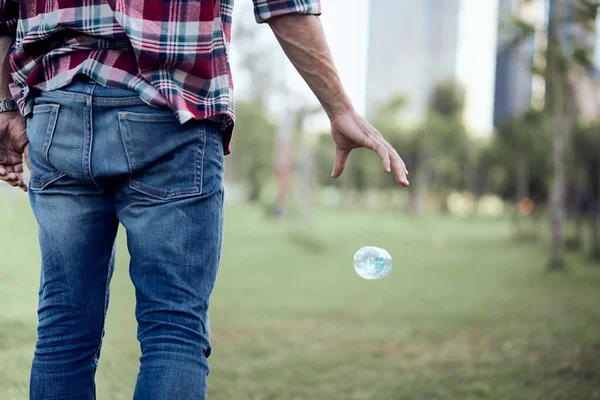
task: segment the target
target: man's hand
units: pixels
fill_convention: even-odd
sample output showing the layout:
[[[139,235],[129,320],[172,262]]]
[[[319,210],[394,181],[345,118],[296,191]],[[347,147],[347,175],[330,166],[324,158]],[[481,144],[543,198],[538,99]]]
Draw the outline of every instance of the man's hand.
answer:
[[[27,191],[27,186],[23,177],[23,156],[29,167],[28,154],[29,143],[26,134],[26,125],[23,117],[20,112],[15,110],[15,111],[0,112],[0,180],[4,181],[14,187],[18,187],[25,192]]]
[[[335,179],[343,172],[349,153],[354,149],[360,147],[366,147],[378,153],[382,160],[384,169],[387,173],[393,171],[397,182],[404,186],[408,186],[410,182],[405,178],[408,173],[403,162],[396,151],[383,137],[377,130],[355,112],[349,98],[342,85],[333,61],[319,18],[313,15],[287,15],[268,20],[270,26],[286,54],[317,97],[330,119],[332,126],[332,135],[336,145],[335,167],[332,175]]]
[[[350,111],[335,117],[332,120],[332,136],[336,146],[335,162],[332,177],[336,178],[340,176],[344,170],[347,158],[352,150],[361,147],[365,147],[374,151],[381,157],[384,169],[387,173],[393,171],[397,182],[404,186],[410,186],[407,178],[408,172],[404,163],[396,151],[384,138],[378,130],[354,111]]]

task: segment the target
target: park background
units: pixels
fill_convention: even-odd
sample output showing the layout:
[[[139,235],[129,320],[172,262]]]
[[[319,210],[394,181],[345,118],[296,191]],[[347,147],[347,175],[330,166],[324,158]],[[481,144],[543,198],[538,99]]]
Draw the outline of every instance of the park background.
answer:
[[[376,155],[362,149],[353,153],[343,177],[332,181],[333,148],[325,115],[283,54],[268,27],[255,24],[250,1],[236,1],[232,63],[237,90],[237,128],[226,171],[226,218],[224,255],[211,306],[213,352],[209,380],[211,400],[489,399],[600,400],[600,38],[597,0],[323,0],[323,23],[341,76],[357,109],[397,148],[409,168],[411,187],[403,190],[383,171]],[[36,333],[36,308],[40,258],[36,240],[36,225],[25,194],[6,186],[0,188],[0,399],[25,399]],[[98,399],[131,399],[139,361],[133,288],[127,274],[128,256],[122,231],[97,382]],[[394,260],[392,275],[381,281],[364,281],[353,272],[352,259],[357,249],[370,244],[388,249]]]

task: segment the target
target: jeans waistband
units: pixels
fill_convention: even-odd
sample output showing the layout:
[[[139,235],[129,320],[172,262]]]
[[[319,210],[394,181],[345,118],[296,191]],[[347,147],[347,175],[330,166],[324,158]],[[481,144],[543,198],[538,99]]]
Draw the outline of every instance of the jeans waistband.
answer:
[[[92,102],[97,105],[126,105],[147,104],[142,100],[137,92],[131,89],[123,87],[111,87],[103,86],[87,76],[77,75],[71,82],[64,86],[54,90],[40,92],[40,97],[55,97],[68,98],[85,102],[92,98]]]

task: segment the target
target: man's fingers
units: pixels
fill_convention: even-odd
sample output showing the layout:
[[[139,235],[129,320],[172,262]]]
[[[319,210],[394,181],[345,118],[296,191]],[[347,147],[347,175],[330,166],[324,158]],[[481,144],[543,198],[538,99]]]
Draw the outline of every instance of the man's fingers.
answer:
[[[390,150],[388,149],[388,145],[381,135],[373,136],[366,140],[364,146],[374,151],[379,155],[382,160],[383,167],[386,172],[391,172]]]
[[[14,172],[12,166],[0,166],[0,181],[4,181],[12,186],[18,186],[20,182],[24,182],[23,181],[21,174]]]
[[[388,149],[383,143],[380,142],[376,145],[375,150],[381,158],[382,160],[383,167],[386,172],[391,172],[391,168],[390,153]]]
[[[391,156],[391,161],[396,182],[404,186],[409,186],[409,182],[406,175],[407,174],[404,163],[399,157]]]
[[[392,146],[389,144],[390,160],[392,167],[393,172],[397,183],[407,186],[410,184],[407,178],[408,171],[407,170],[404,162]]]
[[[395,158],[396,158],[401,161],[404,171],[406,174],[407,175],[409,174],[408,169],[407,171],[406,165],[396,150],[392,145],[388,144],[389,147],[391,152],[394,154]]]
[[[333,178],[338,178],[343,172],[344,171],[346,162],[350,152],[348,151],[342,150],[338,148],[335,155],[334,167],[332,175]]]
[[[27,192],[27,186],[24,181],[25,180],[19,179],[18,181],[14,182],[9,182],[10,185],[14,187],[19,187],[22,191]]]
[[[0,176],[0,181],[4,181],[5,182],[11,186],[15,187],[19,187],[22,191],[27,192],[27,185],[24,180],[22,176],[13,172],[12,172],[4,176]]]
[[[3,176],[0,176],[0,180],[2,180],[11,183],[9,182],[14,182],[19,180],[19,175],[13,172],[10,172]]]

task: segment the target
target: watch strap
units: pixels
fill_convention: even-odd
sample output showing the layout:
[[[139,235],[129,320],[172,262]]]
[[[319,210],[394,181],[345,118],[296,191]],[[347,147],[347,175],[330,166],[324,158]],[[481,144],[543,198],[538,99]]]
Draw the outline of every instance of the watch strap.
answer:
[[[0,112],[10,111],[17,110],[18,108],[16,101],[13,99],[9,99],[5,100],[0,100]]]

